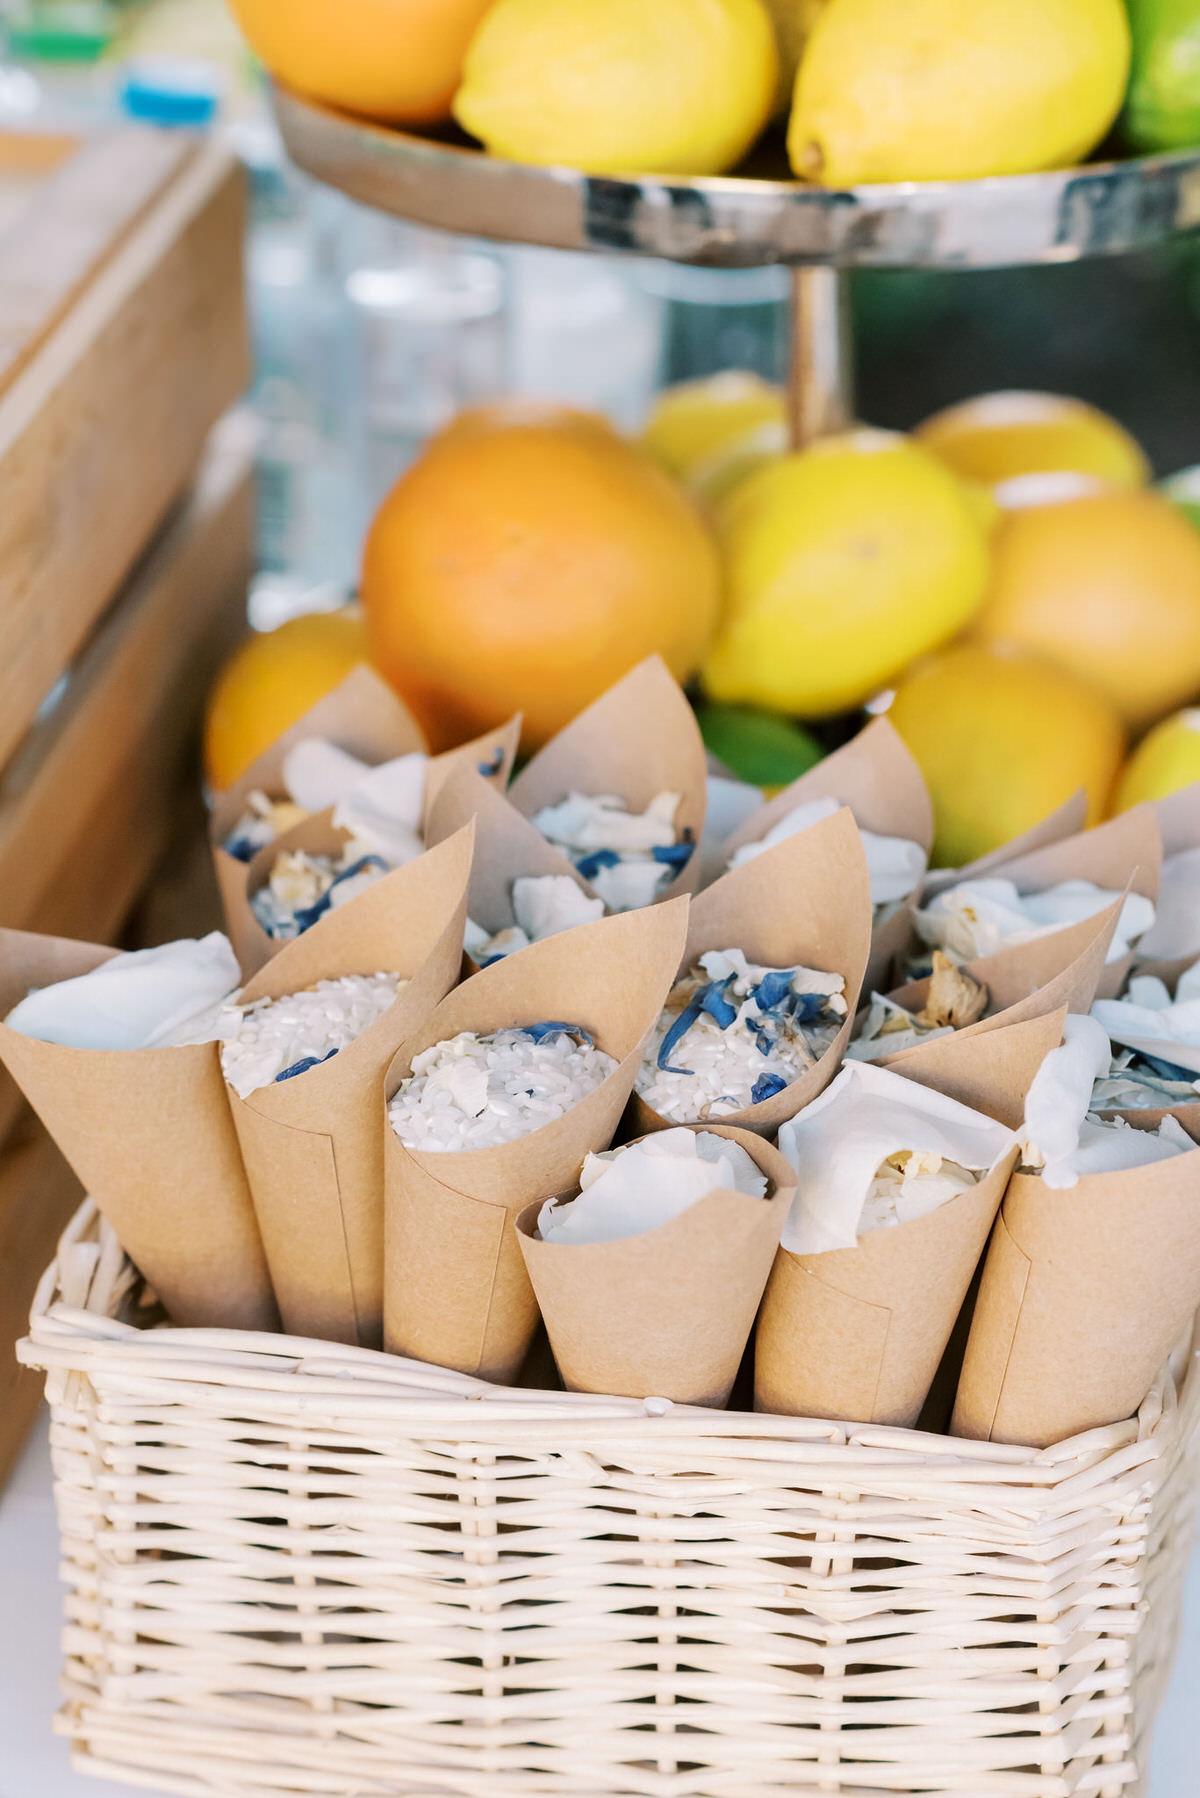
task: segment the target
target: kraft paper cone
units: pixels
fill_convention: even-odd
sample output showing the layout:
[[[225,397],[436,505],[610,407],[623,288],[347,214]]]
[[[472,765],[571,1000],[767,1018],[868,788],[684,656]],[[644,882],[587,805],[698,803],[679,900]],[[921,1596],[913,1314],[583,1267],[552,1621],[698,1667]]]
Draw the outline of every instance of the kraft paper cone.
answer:
[[[956,1032],[953,1038],[940,1038],[879,1059],[874,1064],[901,1074],[928,1063],[928,1052],[943,1045],[991,1035],[1010,1026],[1065,1013],[1086,1013],[1091,1007],[1122,906],[1123,899],[1096,916],[1020,946],[966,963],[963,971],[986,986],[990,995],[989,1011],[981,1020]],[[928,999],[931,977],[896,989],[889,997],[910,1011],[921,1011]],[[928,1083],[951,1092],[936,1077]],[[934,1057],[933,1064],[944,1068],[943,1059]],[[1022,1121],[1018,1114],[1011,1127]]]
[[[871,721],[853,740],[777,794],[728,839],[719,854],[724,866],[738,849],[760,840],[797,805],[831,797],[850,808],[859,827],[879,835],[895,836],[919,843],[928,855],[932,845],[934,828],[932,803],[920,770],[898,733],[885,717]],[[892,965],[910,944],[916,893],[875,928],[865,984],[868,991],[887,983]]]
[[[765,1199],[730,1190],[715,1191],[663,1226],[634,1238],[594,1244],[545,1243],[536,1232],[544,1200],[528,1206],[517,1219],[518,1242],[566,1389],[637,1398],[657,1396],[681,1403],[723,1408],[727,1404],[770,1272],[794,1194],[794,1174],[784,1157],[758,1137],[728,1126],[704,1127],[735,1142],[749,1154],[769,1182]]]
[[[686,938],[686,899],[608,918],[541,942],[484,969],[451,993],[398,1052],[387,1072],[385,1095],[390,1100],[421,1051],[466,1030],[480,1033],[553,1019],[581,1025],[619,1065],[604,1083],[564,1116],[516,1141],[493,1149],[441,1154],[406,1149],[387,1124],[385,1341],[389,1351],[501,1382],[513,1380],[532,1337],[538,1312],[515,1232],[515,1215],[532,1201],[576,1186],[585,1155],[609,1146],[627,1102],[645,1042],[672,982]]]
[[[756,1354],[756,1407],[762,1410],[912,1427],[920,1416],[980,1261],[1017,1158],[1016,1148],[975,1186],[928,1216],[860,1237],[854,1248],[803,1257],[780,1248],[760,1318]],[[1031,1019],[959,1045],[951,1037],[926,1046],[923,1064],[894,1069],[1013,1129],[1023,1118],[1025,1094],[1044,1057],[1061,1039],[1065,1008],[1052,1017]]]
[[[845,976],[846,1021],[836,1040],[816,1064],[774,1097],[721,1118],[720,1122],[770,1137],[815,1098],[835,1077],[849,1041],[870,948],[872,911],[865,855],[852,813],[846,809],[781,843],[723,877],[692,901],[687,942],[676,978],[682,977],[706,952],[739,947],[754,964],[784,968],[804,966]],[[674,1127],[677,1121],[664,1117],[635,1092],[632,1119],[637,1133]]]
[[[476,849],[468,896],[468,916],[491,935],[516,925],[512,894],[514,881],[521,876],[566,876],[591,897],[592,889],[576,872],[569,859],[552,846],[539,831],[493,784],[484,780],[472,765],[463,763],[447,777],[428,813],[427,838],[434,845],[474,820]]]
[[[1036,1174],[1014,1174],[988,1253],[958,1389],[952,1435],[1040,1448],[1133,1415],[1200,1305],[1200,1151],[1123,1172],[1083,1176],[1071,1190],[1048,1190]]]
[[[79,1049],[41,1042],[0,1025],[0,1057],[132,1258],[179,1326],[269,1330],[278,1328],[278,1316],[238,1143],[226,1101],[217,1044],[120,1051]],[[7,930],[0,932],[0,1016],[5,1016],[29,990],[86,974],[118,952],[95,945]]]
[[[1016,1159],[1016,1148],[972,1189],[924,1217],[861,1237],[854,1248],[803,1257],[779,1250],[759,1318],[755,1367],[755,1405],[760,1411],[907,1427],[916,1425],[992,1228]]]
[[[1108,890],[1133,891],[1153,900],[1157,898],[1162,862],[1162,841],[1153,806],[1143,805],[1121,814],[1107,823],[1022,856],[1002,862],[991,870],[992,875],[1013,881],[1021,893],[1040,891],[1070,879],[1086,880]],[[1127,956],[1102,968],[1095,997],[1110,998],[1118,995],[1129,972],[1133,957]]]
[[[1069,799],[1034,826],[994,850],[959,868],[942,868],[929,871],[923,888],[922,903],[926,903],[937,894],[965,881],[986,877],[995,872],[1005,863],[1077,835],[1085,830],[1087,815],[1087,795],[1081,788]]]
[[[566,798],[572,790],[591,796],[609,793],[619,796],[630,810],[641,812],[663,791],[682,795],[675,819],[678,835],[689,830],[696,851],[660,897],[660,902],[695,890],[700,874],[700,853],[707,803],[707,757],[694,714],[683,693],[659,656],[643,661],[560,732],[528,764],[509,787],[510,802],[528,818]]]
[[[473,841],[470,828],[387,876],[282,948],[239,995],[240,1003],[287,996],[339,975],[396,971],[408,981],[386,1013],[348,1048],[298,1077],[259,1089],[244,1100],[226,1088],[281,1313],[289,1333],[376,1348],[382,1340],[383,1284],[383,1143],[378,1110],[382,1075],[401,1041],[418,1027],[457,980]]]

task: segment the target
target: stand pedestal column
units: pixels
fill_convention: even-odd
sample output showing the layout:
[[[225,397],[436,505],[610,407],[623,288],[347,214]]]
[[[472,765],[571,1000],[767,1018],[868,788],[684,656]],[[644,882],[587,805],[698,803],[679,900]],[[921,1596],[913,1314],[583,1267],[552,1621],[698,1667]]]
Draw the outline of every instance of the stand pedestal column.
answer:
[[[797,448],[849,427],[854,415],[852,341],[849,313],[849,281],[843,270],[815,265],[791,270],[789,397],[792,444]]]

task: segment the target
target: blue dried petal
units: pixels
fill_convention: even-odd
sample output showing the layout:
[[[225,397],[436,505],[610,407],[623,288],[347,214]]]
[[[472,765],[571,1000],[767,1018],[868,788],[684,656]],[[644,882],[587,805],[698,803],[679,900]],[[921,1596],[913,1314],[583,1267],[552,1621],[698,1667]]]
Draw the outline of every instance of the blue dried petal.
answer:
[[[323,1057],[307,1057],[300,1060],[276,1075],[274,1083],[279,1083],[296,1077],[326,1062],[338,1053],[338,1048],[333,1048]]]
[[[338,874],[324,894],[314,904],[295,913],[294,920],[299,933],[303,933],[310,928],[331,908],[333,891],[342,883],[357,876],[370,867],[376,867],[383,871],[389,871],[390,865],[384,858],[376,854],[366,854],[349,868]]]
[[[766,1012],[774,1010],[790,995],[792,982],[795,977],[796,970],[770,970],[760,982],[755,990],[754,997],[760,1010]]]
[[[692,1074],[693,1070],[669,1066],[669,1057],[702,1013],[703,992],[695,995],[682,1011],[666,1034],[660,1046],[657,1057],[657,1067],[662,1071],[675,1074]]]
[[[599,849],[588,854],[575,863],[578,872],[585,880],[592,881],[601,870],[618,866],[622,857],[613,849]]]
[[[797,1003],[793,1014],[800,1024],[808,1024],[826,1021],[829,1010],[828,996],[821,994],[796,995]]]
[[[735,1023],[738,1015],[737,1007],[730,1004],[724,995],[725,982],[712,982],[702,990],[698,997],[700,1010],[714,1019],[723,1030]]]
[[[1181,1081],[1190,1085],[1196,1081],[1197,1076],[1193,1071],[1155,1056],[1140,1051],[1139,1057],[1155,1074],[1164,1079],[1172,1081]]]
[[[685,840],[672,845],[654,847],[651,852],[654,861],[671,867],[681,871],[689,862],[694,852],[695,846],[693,842]]]
[[[500,773],[503,767],[505,759],[505,748],[501,745],[495,749],[490,760],[484,761],[477,764],[478,771],[484,778],[490,778]]]
[[[238,861],[244,863],[249,863],[257,852],[256,845],[247,838],[241,837],[228,840],[224,846],[226,853]]]
[[[768,1074],[760,1077],[755,1083],[752,1089],[751,1099],[753,1104],[759,1104],[775,1096],[786,1089],[787,1082],[777,1074]]]
[[[540,1043],[560,1034],[564,1034],[576,1037],[584,1045],[590,1047],[594,1046],[592,1035],[579,1026],[559,1021],[547,1021],[519,1028],[519,1032],[536,1043]]]

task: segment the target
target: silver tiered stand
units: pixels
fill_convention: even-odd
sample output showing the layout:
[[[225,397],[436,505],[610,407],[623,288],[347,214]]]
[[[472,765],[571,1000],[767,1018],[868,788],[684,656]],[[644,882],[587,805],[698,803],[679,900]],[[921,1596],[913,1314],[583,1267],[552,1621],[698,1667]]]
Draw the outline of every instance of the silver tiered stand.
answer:
[[[852,268],[976,269],[1053,263],[1147,249],[1200,224],[1200,151],[1102,162],[1065,170],[958,182],[884,184],[837,190],[810,187],[782,177],[782,156],[766,148],[736,176],[707,178],[597,177],[564,167],[538,167],[503,161],[448,137],[417,135],[363,121],[275,87],[273,103],[285,146],[301,170],[370,207],[420,224],[466,235],[561,249],[627,253],[719,269],[787,265],[792,280],[791,397],[793,437],[800,444],[844,425],[852,416],[851,363],[844,276]]]

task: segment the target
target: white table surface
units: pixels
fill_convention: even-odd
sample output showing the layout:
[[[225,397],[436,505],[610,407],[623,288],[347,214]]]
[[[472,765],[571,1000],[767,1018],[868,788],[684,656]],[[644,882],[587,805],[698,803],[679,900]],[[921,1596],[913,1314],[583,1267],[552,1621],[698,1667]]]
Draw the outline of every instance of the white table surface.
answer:
[[[145,1798],[145,1789],[104,1782],[72,1773],[66,1744],[51,1732],[51,1717],[57,1704],[59,1593],[56,1578],[57,1545],[44,1417],[0,1503],[0,1798]],[[1200,1798],[1200,1556],[1190,1579],[1180,1660],[1159,1725],[1152,1764],[1150,1798]]]

